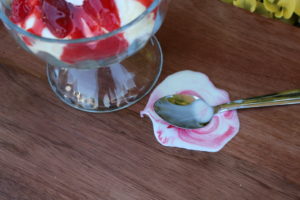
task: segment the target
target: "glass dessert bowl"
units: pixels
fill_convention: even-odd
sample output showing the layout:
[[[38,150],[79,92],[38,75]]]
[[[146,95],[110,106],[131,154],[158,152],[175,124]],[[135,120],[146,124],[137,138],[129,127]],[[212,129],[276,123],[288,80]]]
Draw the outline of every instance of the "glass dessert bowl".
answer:
[[[47,73],[49,82],[56,95],[65,103],[77,109],[90,112],[109,112],[125,108],[137,102],[149,92],[157,81],[161,71],[163,59],[160,45],[154,35],[160,27],[165,17],[168,5],[170,0],[66,0],[0,0],[0,16],[5,26],[18,43],[27,51],[47,62]]]

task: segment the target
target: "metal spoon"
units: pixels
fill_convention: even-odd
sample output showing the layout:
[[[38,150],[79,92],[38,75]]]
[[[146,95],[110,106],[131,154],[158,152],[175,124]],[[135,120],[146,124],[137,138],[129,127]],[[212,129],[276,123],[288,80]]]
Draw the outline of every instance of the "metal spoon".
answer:
[[[182,128],[189,129],[194,129],[201,128],[208,124],[215,114],[231,110],[250,108],[263,107],[282,105],[300,104],[300,89],[296,89],[268,95],[245,99],[237,100],[228,103],[215,106],[214,107],[209,105],[202,99],[196,96],[182,95],[179,94],[167,96],[161,98],[155,102],[154,107],[155,112],[163,119],[172,125]]]

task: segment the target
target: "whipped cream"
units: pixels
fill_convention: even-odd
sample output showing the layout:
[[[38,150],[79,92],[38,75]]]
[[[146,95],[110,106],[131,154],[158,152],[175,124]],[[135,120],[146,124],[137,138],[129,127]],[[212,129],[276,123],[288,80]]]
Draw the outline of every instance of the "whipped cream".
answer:
[[[65,0],[65,1],[74,5],[75,6],[82,6],[84,2],[84,0]]]
[[[131,27],[130,27],[126,30],[124,35],[128,42],[131,44],[138,38],[138,39],[143,40],[150,37],[152,33],[154,26],[154,13],[152,13],[148,16],[147,16],[137,23]],[[121,22],[121,26],[127,25],[129,23],[135,19],[140,15],[146,10],[146,7],[140,3],[134,0],[115,0],[118,9]]]

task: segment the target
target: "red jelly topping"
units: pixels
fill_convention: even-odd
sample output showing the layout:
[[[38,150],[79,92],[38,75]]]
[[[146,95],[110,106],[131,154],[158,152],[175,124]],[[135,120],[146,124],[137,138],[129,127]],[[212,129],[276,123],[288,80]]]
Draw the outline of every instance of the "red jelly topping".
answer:
[[[33,26],[29,29],[27,31],[40,36],[44,28],[48,28],[53,35],[58,38],[75,39],[90,37],[104,34],[120,28],[121,24],[117,7],[114,0],[84,0],[83,5],[81,6],[76,6],[64,0],[13,0],[12,9],[11,20],[15,23],[21,26],[21,28],[26,29],[25,24],[29,17],[34,17],[35,20]],[[128,43],[123,34],[119,34],[104,40],[73,44],[67,44],[64,48],[63,53],[60,59],[65,62],[72,63],[87,60],[99,59],[110,56],[114,56],[123,51],[128,47]],[[152,0],[132,0],[134,1],[138,1],[147,7],[154,1]],[[26,40],[27,46],[32,44]]]
[[[32,7],[29,2],[29,0],[16,0],[12,2],[12,14],[11,19],[14,23],[18,23],[24,20],[30,13],[32,9]]]
[[[148,7],[152,4],[153,0],[137,0],[141,3],[146,7]]]
[[[54,35],[59,38],[63,38],[67,36],[72,30],[73,26],[73,23],[71,19],[71,15],[70,6],[63,0],[43,0],[42,3],[41,7],[42,9],[43,17],[45,24]]]

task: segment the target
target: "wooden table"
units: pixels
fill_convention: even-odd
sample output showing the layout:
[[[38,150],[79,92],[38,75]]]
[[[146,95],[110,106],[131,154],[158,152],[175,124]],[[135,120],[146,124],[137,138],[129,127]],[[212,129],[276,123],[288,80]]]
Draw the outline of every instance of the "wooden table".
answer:
[[[150,119],[139,117],[139,112],[145,106],[148,97],[130,108],[110,114],[89,114],[72,109],[57,99],[46,82],[44,63],[24,51],[15,43],[1,25],[0,30],[0,82],[0,200],[7,200],[93,200],[150,200],[253,199],[300,199],[300,106],[294,106],[243,111],[239,112],[241,127],[239,134],[218,153],[197,152],[180,149],[162,147],[154,138]],[[158,35],[164,51],[165,60],[163,73],[160,80],[172,73],[180,70],[189,69],[206,73],[218,87],[228,90],[232,99],[247,97],[300,87],[300,29],[255,15],[215,0],[173,0],[166,20]]]

